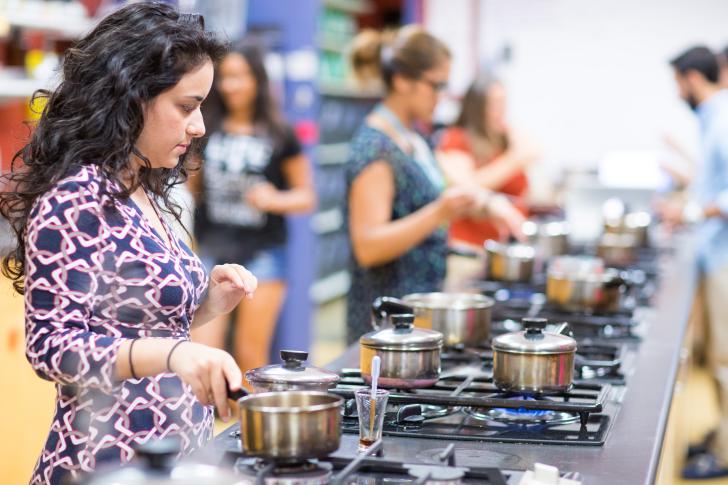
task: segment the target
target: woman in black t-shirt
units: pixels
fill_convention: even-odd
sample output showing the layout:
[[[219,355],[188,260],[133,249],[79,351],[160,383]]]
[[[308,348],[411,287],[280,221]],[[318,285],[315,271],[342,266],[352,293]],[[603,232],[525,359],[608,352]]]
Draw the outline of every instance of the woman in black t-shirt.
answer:
[[[286,270],[285,252],[286,234],[285,215],[312,211],[315,200],[311,169],[291,128],[281,119],[270,90],[261,52],[254,46],[242,45],[228,53],[218,66],[215,85],[203,110],[209,133],[203,153],[202,171],[192,185],[198,201],[195,230],[202,259],[208,264],[215,264],[219,261],[233,261],[245,265],[258,279],[259,285],[254,299],[243,301],[235,313],[234,356],[243,371],[267,364],[274,327],[284,298]],[[193,333],[193,338],[212,346],[223,347],[228,319],[220,319]]]

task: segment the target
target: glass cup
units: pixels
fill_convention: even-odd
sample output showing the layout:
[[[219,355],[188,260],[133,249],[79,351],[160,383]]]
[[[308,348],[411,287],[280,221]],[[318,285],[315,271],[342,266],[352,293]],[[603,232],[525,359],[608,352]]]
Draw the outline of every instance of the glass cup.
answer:
[[[362,388],[355,391],[355,395],[358,414],[360,439],[359,440],[359,451],[364,451],[376,441],[381,438],[384,418],[389,392],[383,389],[377,389],[374,400],[372,397],[370,388]]]

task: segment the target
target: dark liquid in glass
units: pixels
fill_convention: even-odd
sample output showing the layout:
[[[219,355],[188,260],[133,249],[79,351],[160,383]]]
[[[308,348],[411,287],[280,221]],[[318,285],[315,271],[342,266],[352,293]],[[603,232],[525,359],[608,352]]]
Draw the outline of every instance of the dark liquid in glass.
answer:
[[[367,447],[371,446],[376,440],[368,438],[360,438],[359,441],[360,446]]]

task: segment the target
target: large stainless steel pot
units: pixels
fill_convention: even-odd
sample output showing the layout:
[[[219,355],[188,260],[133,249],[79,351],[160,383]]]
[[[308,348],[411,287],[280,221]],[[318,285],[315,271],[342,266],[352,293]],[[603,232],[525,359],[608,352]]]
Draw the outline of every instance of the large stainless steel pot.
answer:
[[[486,278],[493,280],[511,282],[529,282],[532,276],[535,258],[535,250],[533,246],[518,244],[504,244],[491,240],[485,242],[486,258]]]
[[[568,239],[570,232],[568,224],[563,221],[538,222],[529,220],[524,223],[522,227],[523,232],[529,245],[535,248],[537,257],[544,261],[556,256],[562,255],[568,253]]]
[[[444,345],[449,346],[461,345],[470,346],[486,345],[490,336],[491,316],[494,300],[486,296],[474,293],[434,293],[419,293],[406,295],[400,300],[392,300],[411,306],[414,310],[415,319],[414,323],[415,327],[436,330],[444,335]]]
[[[267,366],[250,370],[245,375],[246,379],[251,385],[255,393],[277,391],[305,390],[326,392],[327,390],[336,386],[340,379],[339,375],[333,372],[313,366],[304,366],[309,354],[305,351],[281,350],[280,355],[284,363]]]
[[[314,391],[292,391],[272,392],[247,395],[245,391],[229,392],[231,398],[236,399],[240,413],[241,441],[245,455],[270,458],[277,460],[296,460],[314,458],[325,456],[337,450],[340,444],[341,426],[341,408],[343,404],[343,398],[332,394]]]
[[[547,301],[555,307],[570,311],[595,312],[614,312],[619,310],[622,296],[627,285],[627,281],[622,276],[620,272],[612,268],[604,268],[603,263],[599,258],[568,256],[561,256],[553,260],[549,268],[547,275],[546,293]]]
[[[493,380],[495,385],[503,391],[534,395],[557,393],[568,391],[572,387],[574,370],[574,360],[577,347],[574,339],[564,334],[568,327],[563,324],[558,333],[545,332],[546,319],[534,318],[524,318],[522,322],[525,330],[501,335],[493,339],[492,345],[493,353]]]
[[[434,384],[439,379],[440,365],[440,356],[443,343],[443,334],[433,330],[415,328],[413,309],[406,305],[401,305],[394,299],[378,298],[373,305],[375,331],[365,334],[359,339],[360,347],[360,367],[363,378],[367,383],[371,383],[371,360],[377,354],[381,360],[380,376],[378,382],[380,387],[405,389],[427,387]],[[379,328],[379,324],[386,320],[392,325],[385,328]]]

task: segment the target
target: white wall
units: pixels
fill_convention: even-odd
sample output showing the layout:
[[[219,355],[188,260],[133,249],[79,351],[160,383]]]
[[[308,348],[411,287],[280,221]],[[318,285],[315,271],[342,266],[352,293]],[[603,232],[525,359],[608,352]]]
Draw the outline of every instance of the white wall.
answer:
[[[512,57],[509,63],[501,65],[500,72],[508,86],[510,118],[513,124],[535,135],[544,147],[547,164],[553,166],[593,166],[604,153],[617,149],[661,149],[663,135],[670,132],[690,148],[696,144],[695,121],[687,107],[678,99],[669,60],[691,45],[701,43],[719,49],[728,44],[728,1],[712,0],[427,0],[426,24],[435,34],[455,32],[459,25],[464,31],[477,30],[478,55],[481,67],[499,58],[505,45],[511,46]],[[451,33],[445,40],[456,44],[455,53],[463,50],[463,37]],[[453,71],[453,76],[460,76],[464,69]],[[456,87],[464,83],[460,80],[455,80]],[[472,27],[462,22],[470,20]]]

